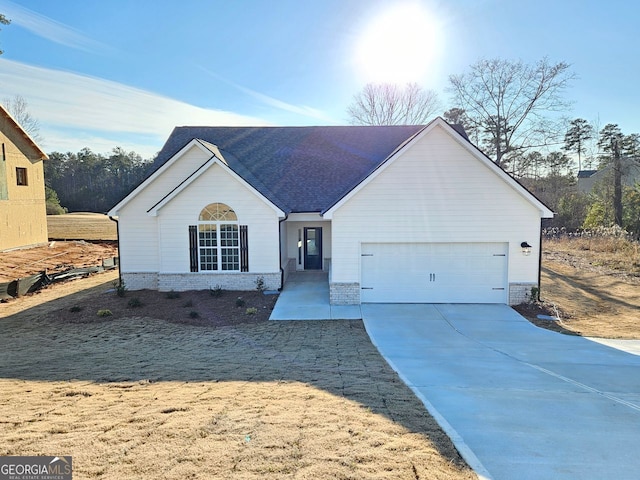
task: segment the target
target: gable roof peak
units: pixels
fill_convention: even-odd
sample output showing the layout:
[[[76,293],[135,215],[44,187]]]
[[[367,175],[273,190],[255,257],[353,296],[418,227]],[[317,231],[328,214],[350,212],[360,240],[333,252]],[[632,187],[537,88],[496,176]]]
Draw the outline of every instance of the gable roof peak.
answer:
[[[4,106],[0,105],[0,117],[9,123],[15,130],[30,145],[37,155],[39,160],[45,160],[49,158],[47,154],[40,148],[32,138],[24,129],[12,115],[4,108]]]

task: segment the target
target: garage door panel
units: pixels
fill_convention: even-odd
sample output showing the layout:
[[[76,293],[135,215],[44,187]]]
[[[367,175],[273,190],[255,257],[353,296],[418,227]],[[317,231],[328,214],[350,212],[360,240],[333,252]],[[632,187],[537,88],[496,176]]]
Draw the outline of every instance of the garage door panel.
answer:
[[[403,303],[506,303],[507,265],[507,244],[497,243],[425,243],[421,244],[362,244],[361,298],[364,303],[398,302]]]

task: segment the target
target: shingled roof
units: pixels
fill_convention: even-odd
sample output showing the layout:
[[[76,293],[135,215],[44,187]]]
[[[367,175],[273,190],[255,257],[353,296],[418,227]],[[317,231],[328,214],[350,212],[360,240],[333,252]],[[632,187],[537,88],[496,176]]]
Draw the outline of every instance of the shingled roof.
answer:
[[[286,213],[301,212],[320,212],[333,204],[376,169],[380,164],[421,130],[425,126],[334,126],[312,127],[194,127],[184,126],[175,128],[155,160],[154,172],[192,140],[197,139],[217,146],[229,167]]]

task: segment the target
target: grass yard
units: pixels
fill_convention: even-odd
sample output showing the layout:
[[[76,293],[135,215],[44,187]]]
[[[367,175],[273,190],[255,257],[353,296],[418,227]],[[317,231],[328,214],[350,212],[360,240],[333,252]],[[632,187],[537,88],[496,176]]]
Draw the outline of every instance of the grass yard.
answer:
[[[75,478],[102,479],[194,478],[263,479],[309,478],[368,479],[475,479],[445,433],[372,346],[360,321],[236,323],[222,327],[224,318],[213,323],[168,321],[142,308],[117,310],[109,318],[82,314],[99,310],[116,296],[109,289],[116,272],[110,272],[60,285],[10,303],[0,313],[3,334],[0,343],[0,455],[73,455]],[[158,312],[187,299],[158,294],[153,308]],[[135,292],[120,300],[126,304]],[[81,305],[81,312],[69,311]]]
[[[89,241],[106,240],[117,241],[117,227],[116,223],[110,220],[108,216],[96,213],[71,213],[63,215],[48,215],[47,219],[48,235],[50,240],[84,240]]]

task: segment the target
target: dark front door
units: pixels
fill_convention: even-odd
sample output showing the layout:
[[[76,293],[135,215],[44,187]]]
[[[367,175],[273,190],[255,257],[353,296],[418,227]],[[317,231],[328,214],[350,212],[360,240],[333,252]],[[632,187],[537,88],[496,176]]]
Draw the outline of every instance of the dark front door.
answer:
[[[322,228],[316,227],[304,228],[304,266],[305,270],[322,270]]]

